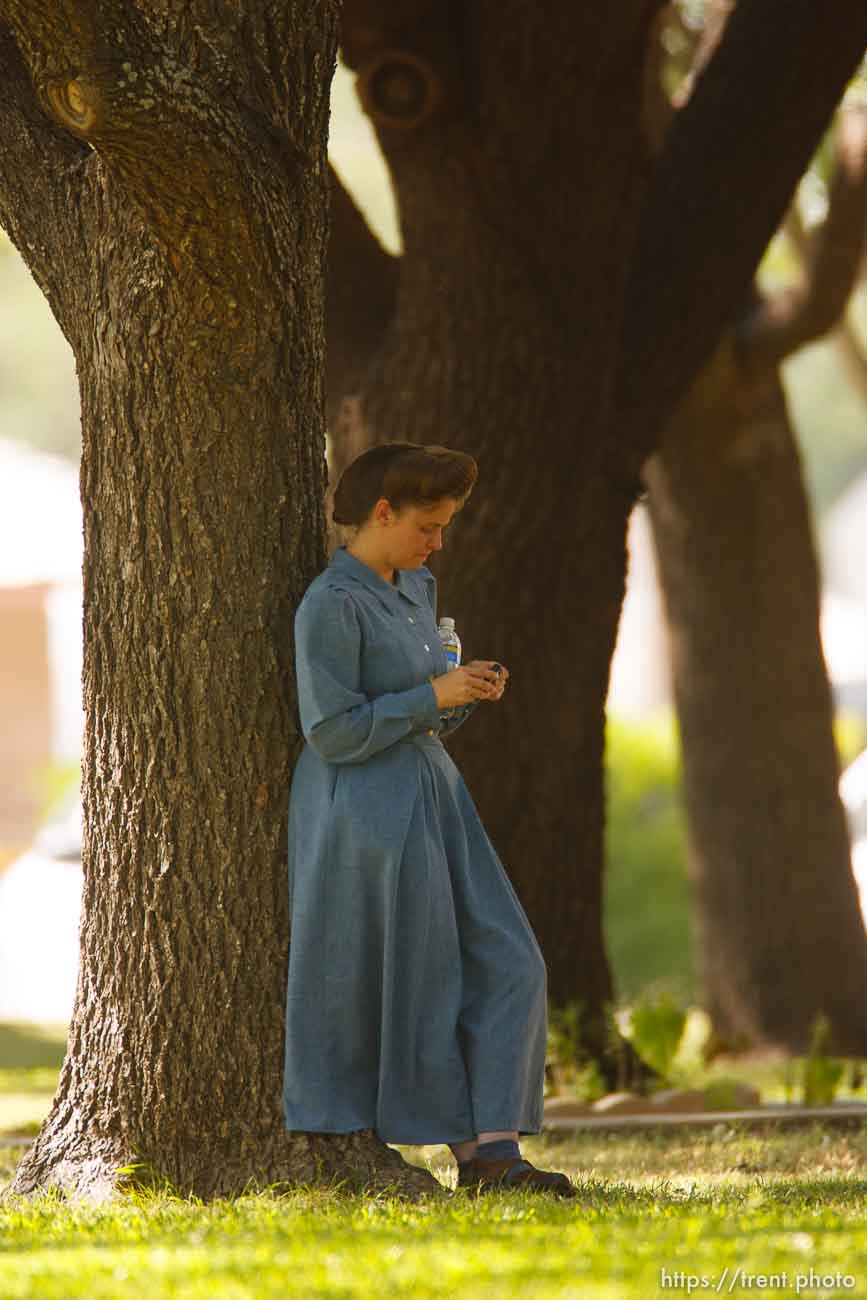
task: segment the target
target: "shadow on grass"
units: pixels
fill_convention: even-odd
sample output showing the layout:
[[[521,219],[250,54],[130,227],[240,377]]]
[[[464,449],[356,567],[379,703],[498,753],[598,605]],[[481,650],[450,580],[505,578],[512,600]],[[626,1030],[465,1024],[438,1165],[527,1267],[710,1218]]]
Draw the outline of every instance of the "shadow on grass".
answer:
[[[0,1024],[0,1069],[29,1069],[49,1067],[59,1069],[62,1064],[66,1049],[67,1031],[65,1026],[47,1026],[21,1023],[17,1024]]]

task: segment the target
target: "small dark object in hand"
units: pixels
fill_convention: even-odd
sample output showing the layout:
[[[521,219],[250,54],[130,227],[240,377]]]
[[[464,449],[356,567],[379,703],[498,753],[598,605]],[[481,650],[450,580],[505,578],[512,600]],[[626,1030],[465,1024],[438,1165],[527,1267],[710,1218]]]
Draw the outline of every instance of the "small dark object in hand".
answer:
[[[502,672],[502,665],[496,662],[495,661],[492,665],[494,671],[498,673]]]

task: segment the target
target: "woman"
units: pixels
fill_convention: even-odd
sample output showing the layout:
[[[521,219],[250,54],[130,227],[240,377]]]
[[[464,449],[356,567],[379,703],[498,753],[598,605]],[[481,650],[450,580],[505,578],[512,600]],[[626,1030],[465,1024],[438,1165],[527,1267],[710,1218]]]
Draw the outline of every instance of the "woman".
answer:
[[[346,468],[335,493],[333,519],[357,527],[350,545],[340,547],[306,591],[295,616],[296,670],[301,727],[306,741],[293,774],[289,813],[290,949],[287,993],[284,1116],[289,1131],[345,1132],[370,1127],[388,1144],[448,1143],[457,1159],[459,1187],[530,1186],[572,1197],[576,1190],[564,1175],[536,1169],[519,1155],[518,1136],[541,1130],[547,1023],[546,968],[532,929],[442,738],[462,724],[480,702],[501,700],[509,670],[484,659],[450,671],[437,631],[436,580],[424,562],[473,488],[478,468],[472,457],[443,447],[394,442],[371,448]]]

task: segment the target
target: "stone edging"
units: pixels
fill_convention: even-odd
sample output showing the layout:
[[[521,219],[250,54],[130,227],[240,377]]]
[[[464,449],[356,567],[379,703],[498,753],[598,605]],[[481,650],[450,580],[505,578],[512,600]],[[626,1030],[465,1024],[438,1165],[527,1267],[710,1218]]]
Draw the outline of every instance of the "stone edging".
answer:
[[[867,1123],[867,1103],[846,1103],[824,1107],[805,1107],[782,1103],[741,1110],[669,1113],[656,1114],[649,1112],[625,1115],[602,1116],[587,1114],[544,1116],[543,1131],[591,1132],[596,1131],[683,1127],[712,1127],[717,1124],[741,1123],[754,1127],[782,1124],[794,1126],[816,1123],[839,1125],[859,1125]]]

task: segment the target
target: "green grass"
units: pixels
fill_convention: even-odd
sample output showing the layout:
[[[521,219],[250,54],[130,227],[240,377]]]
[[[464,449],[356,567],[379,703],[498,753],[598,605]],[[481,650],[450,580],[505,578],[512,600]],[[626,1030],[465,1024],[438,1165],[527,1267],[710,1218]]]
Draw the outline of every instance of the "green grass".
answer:
[[[66,1049],[66,1027],[49,1025],[0,1024],[0,1136],[12,1132],[16,1134],[33,1133],[47,1112],[57,1085],[58,1072]]]
[[[134,1294],[153,1300],[276,1300],[283,1297],[454,1296],[643,1300],[661,1293],[660,1270],[680,1271],[715,1282],[726,1267],[748,1274],[788,1274],[791,1295],[797,1274],[841,1272],[857,1278],[847,1294],[864,1295],[867,1230],[865,1226],[867,1133],[812,1130],[760,1138],[721,1124],[719,1132],[632,1136],[608,1135],[524,1140],[524,1152],[538,1164],[567,1170],[580,1186],[580,1198],[565,1203],[530,1193],[504,1193],[477,1200],[460,1195],[443,1204],[406,1205],[387,1197],[355,1197],[307,1189],[282,1197],[266,1193],[206,1205],[162,1195],[134,1196],[108,1206],[62,1203],[50,1197],[0,1203],[0,1295],[5,1300],[102,1300]],[[453,1165],[444,1148],[402,1148],[404,1156],[426,1165],[448,1185]],[[14,1153],[2,1152],[8,1172]]]
[[[65,1025],[10,1023],[0,1023],[0,1090],[4,1071],[41,1068],[58,1070],[66,1052],[67,1029]]]
[[[604,933],[619,1002],[632,1000],[650,987],[667,987],[687,1003],[694,999],[695,987],[689,891],[685,865],[685,824],[680,793],[680,754],[674,719],[666,716],[653,723],[638,724],[610,717],[606,729],[606,870],[604,882]]]

